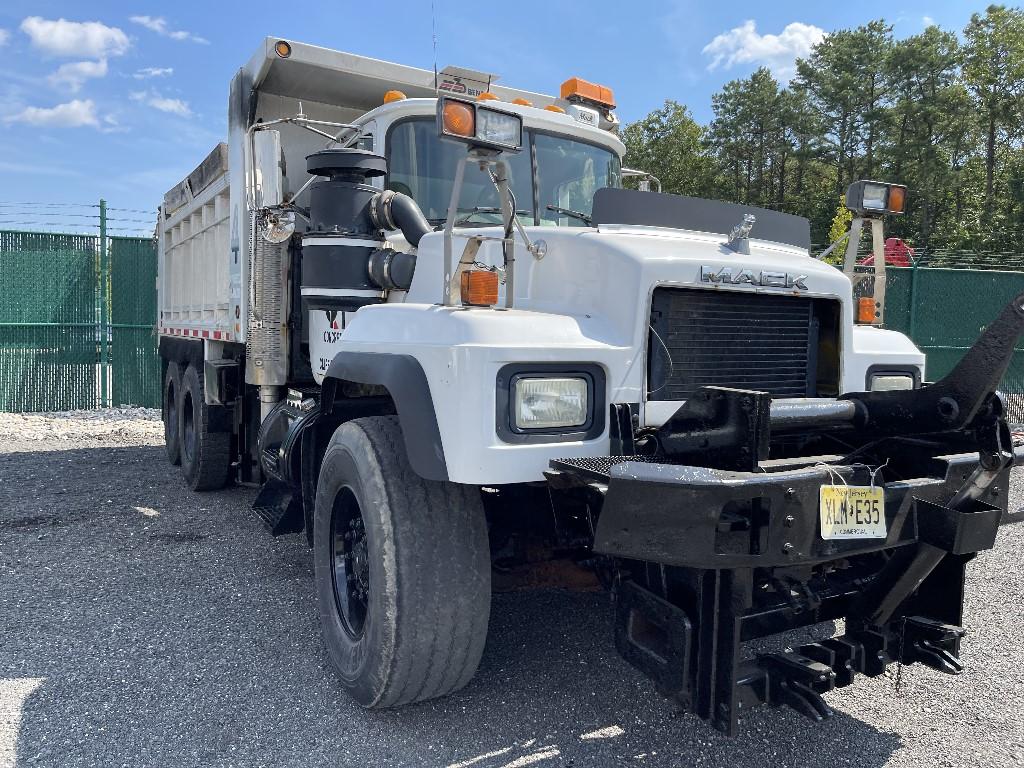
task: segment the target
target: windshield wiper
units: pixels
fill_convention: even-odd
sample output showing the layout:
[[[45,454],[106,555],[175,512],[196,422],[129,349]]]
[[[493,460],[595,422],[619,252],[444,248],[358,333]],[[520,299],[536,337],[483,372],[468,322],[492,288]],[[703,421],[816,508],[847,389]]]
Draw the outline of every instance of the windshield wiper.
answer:
[[[582,212],[561,207],[556,205],[549,204],[545,207],[549,210],[560,213],[583,222],[589,226],[592,224],[592,217],[589,215]]]

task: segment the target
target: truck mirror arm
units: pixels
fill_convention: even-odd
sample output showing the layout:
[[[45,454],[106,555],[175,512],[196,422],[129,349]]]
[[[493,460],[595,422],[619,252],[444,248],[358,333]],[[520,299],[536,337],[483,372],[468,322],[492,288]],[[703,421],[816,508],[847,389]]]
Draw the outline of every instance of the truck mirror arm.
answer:
[[[539,260],[546,254],[546,244],[542,241],[533,242],[515,214],[516,203],[508,184],[507,169],[500,151],[481,148],[468,148],[466,155],[458,160],[444,228],[444,259],[442,301],[443,306],[453,306],[459,299],[460,287],[453,285],[453,237],[465,175],[465,168],[468,163],[477,163],[482,169],[487,171],[498,193],[504,225],[503,250],[506,293],[505,307],[512,308],[514,300],[514,240],[512,233],[513,227],[524,240],[527,250]]]

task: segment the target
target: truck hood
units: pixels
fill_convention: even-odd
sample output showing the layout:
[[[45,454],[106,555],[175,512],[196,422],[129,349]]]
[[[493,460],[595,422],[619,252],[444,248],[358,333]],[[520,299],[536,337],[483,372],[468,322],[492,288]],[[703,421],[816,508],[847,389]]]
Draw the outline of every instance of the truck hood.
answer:
[[[542,259],[534,258],[517,235],[515,253],[515,308],[603,321],[606,344],[631,345],[646,327],[652,291],[661,284],[712,290],[749,291],[836,298],[844,304],[844,314],[853,301],[850,282],[840,271],[809,256],[806,250],[751,238],[748,254],[739,254],[727,247],[723,235],[652,227],[603,225],[599,228],[527,227],[527,233],[532,241],[544,241],[547,249]],[[431,233],[421,240],[415,277],[406,301],[433,303],[439,301],[443,279],[443,233]],[[453,244],[453,262],[459,261],[467,237],[501,238],[501,229],[492,227],[458,231]],[[503,263],[500,241],[484,240],[476,260],[497,267]]]

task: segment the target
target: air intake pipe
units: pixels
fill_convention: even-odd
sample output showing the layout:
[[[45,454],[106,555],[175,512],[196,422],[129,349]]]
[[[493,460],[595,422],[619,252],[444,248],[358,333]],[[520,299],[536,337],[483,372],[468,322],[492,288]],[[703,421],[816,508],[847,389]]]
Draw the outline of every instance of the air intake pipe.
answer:
[[[370,278],[376,285],[386,290],[406,290],[410,288],[416,264],[416,255],[391,249],[379,249],[370,254],[368,269]]]
[[[414,248],[431,228],[413,199],[390,190],[380,191],[368,184],[368,180],[386,174],[386,160],[381,156],[355,149],[328,149],[307,156],[308,173],[326,177],[310,187],[310,228],[302,239],[302,295],[310,310],[354,311],[363,306],[383,302],[386,290],[409,289],[415,267],[415,255],[396,251],[387,246],[382,230],[399,230]]]
[[[406,239],[413,247],[417,247],[422,237],[433,230],[414,200],[407,195],[390,190],[385,190],[374,197],[371,206],[371,215],[374,221],[381,229],[401,231]]]

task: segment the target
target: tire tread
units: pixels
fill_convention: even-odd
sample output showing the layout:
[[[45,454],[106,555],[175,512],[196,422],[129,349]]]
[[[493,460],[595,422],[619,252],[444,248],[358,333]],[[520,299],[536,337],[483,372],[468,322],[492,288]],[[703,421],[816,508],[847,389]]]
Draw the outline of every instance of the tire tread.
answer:
[[[397,627],[394,650],[380,695],[372,707],[393,707],[442,696],[465,686],[479,665],[485,643],[490,606],[490,563],[486,523],[478,488],[447,482],[426,481],[415,473],[408,461],[403,437],[397,416],[358,418],[341,427],[358,428],[365,437],[387,493],[390,521],[393,529],[397,579]]]
[[[178,362],[172,360],[167,362],[167,367],[163,385],[162,402],[162,418],[164,430],[165,447],[170,464],[176,466],[181,464],[181,435],[177,416],[180,414],[182,378],[181,368]],[[168,390],[172,388],[175,401],[175,421],[171,425],[168,405]]]
[[[193,403],[198,405],[195,420],[195,428],[197,433],[196,460],[197,466],[192,474],[185,470],[184,451],[182,451],[182,469],[191,488],[196,491],[208,491],[221,489],[229,482],[230,472],[231,435],[225,432],[210,431],[210,408],[205,402],[205,386],[203,376],[194,365],[189,365],[182,379],[182,388],[187,389],[193,386],[191,380],[195,379],[195,389],[192,393]],[[183,397],[179,409],[179,419],[183,418],[184,399]],[[184,440],[184,431],[179,429],[180,438]]]

